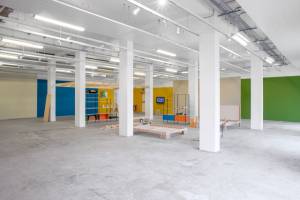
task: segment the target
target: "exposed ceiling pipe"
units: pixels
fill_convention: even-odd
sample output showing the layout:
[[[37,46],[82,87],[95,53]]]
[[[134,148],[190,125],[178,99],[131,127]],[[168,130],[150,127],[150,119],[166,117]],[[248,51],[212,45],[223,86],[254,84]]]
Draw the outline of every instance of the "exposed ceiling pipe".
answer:
[[[268,39],[268,38],[261,30],[256,27],[251,27],[251,25],[243,19],[241,17],[242,14],[247,16],[250,20],[250,18],[247,14],[235,0],[229,2],[235,7],[230,6],[227,1],[226,2],[222,0],[209,0],[213,6],[217,8],[221,13],[218,17],[225,17],[225,20],[229,21],[229,22],[238,27],[239,31],[245,33],[248,37],[252,39],[255,44],[259,47],[259,49],[265,52],[269,55],[273,57],[276,61],[281,63],[282,65],[286,65],[288,64],[287,60],[275,46],[272,41]],[[257,29],[261,32],[262,37],[257,33]],[[264,38],[262,42],[261,38]]]
[[[226,38],[231,39],[231,35],[229,35],[223,32],[223,30],[222,30],[211,23],[207,21],[207,20],[202,17],[199,16],[192,11],[177,3],[173,0],[167,0],[170,2],[179,8],[180,8],[189,14],[194,17],[198,20],[202,22],[207,25],[213,29],[218,32]],[[241,45],[237,42],[234,39],[233,42],[234,42],[246,50],[250,53],[258,58],[264,62],[265,62],[265,59],[263,58],[254,51],[248,48]]]

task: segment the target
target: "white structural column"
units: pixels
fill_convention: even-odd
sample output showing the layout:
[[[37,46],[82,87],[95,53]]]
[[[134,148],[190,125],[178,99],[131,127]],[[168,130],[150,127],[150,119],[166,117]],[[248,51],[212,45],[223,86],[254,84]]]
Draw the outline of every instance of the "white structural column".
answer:
[[[200,35],[199,54],[200,76],[200,96],[199,100],[200,110],[200,118],[199,125],[200,137],[199,135],[200,143],[200,150],[211,152],[218,152],[220,149],[220,73],[219,68],[220,70],[219,40],[219,36],[217,32],[208,28],[207,32]]]
[[[150,65],[147,70],[146,72],[145,85],[145,118],[152,120],[153,118],[153,65]]]
[[[133,42],[131,41],[126,41],[125,45],[127,49],[122,49],[120,52],[120,59],[119,80],[119,135],[122,136],[133,136]]]
[[[114,105],[118,108],[120,103],[119,100],[119,89],[115,89],[114,92]]]
[[[85,127],[86,125],[85,115],[86,111],[86,106],[85,102],[86,94],[86,73],[85,69],[86,59],[86,53],[81,51],[80,52],[76,52],[75,59],[76,59],[75,74],[75,126],[78,127]]]
[[[49,61],[48,72],[47,88],[47,92],[51,97],[50,112],[50,116],[49,121],[52,122],[56,121],[56,62],[55,60],[51,60]]]
[[[191,117],[197,117],[199,116],[198,111],[198,101],[199,103],[198,96],[199,86],[198,71],[198,67],[189,67],[188,76],[188,81],[189,99],[189,107],[190,113],[189,113]]]
[[[263,61],[253,55],[251,59],[251,129],[260,130],[264,129],[263,128]]]

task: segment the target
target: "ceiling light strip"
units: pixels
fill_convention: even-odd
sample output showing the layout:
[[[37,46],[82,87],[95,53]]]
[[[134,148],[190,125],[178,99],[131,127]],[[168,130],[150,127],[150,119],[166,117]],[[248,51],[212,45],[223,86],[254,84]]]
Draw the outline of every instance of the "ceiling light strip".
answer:
[[[8,48],[0,48],[0,52],[13,54],[23,56],[34,57],[38,57],[48,59],[59,60],[63,61],[70,60],[68,61],[75,60],[72,58],[56,56],[47,54],[33,52],[27,51],[19,50]]]
[[[17,40],[9,38],[2,38],[2,40],[1,41],[5,43],[7,43],[14,44],[14,45],[26,47],[39,49],[43,49],[43,46],[42,45],[30,43],[25,41]]]
[[[75,25],[61,21],[53,19],[39,15],[34,15],[34,19],[45,22],[60,26],[61,27],[63,27],[71,29],[78,31],[82,31],[81,32],[85,31],[85,28],[80,26]]]
[[[242,58],[242,56],[241,55],[237,53],[232,50],[229,50],[231,49],[224,47],[226,46],[220,45],[221,48],[237,56]]]
[[[178,56],[174,53],[159,49],[157,50],[156,51],[156,52],[162,54],[173,57],[174,57]]]

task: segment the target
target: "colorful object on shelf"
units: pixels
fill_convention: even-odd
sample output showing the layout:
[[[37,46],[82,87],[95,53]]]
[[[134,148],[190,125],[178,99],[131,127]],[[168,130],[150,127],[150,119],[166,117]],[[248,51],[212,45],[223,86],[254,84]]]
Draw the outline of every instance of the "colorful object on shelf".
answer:
[[[163,121],[175,121],[175,115],[163,115]]]
[[[183,115],[176,115],[175,117],[175,121],[178,122],[182,122],[186,123],[189,122],[189,116]]]
[[[100,98],[107,98],[108,96],[107,90],[101,90],[100,93]]]
[[[106,114],[99,114],[100,116],[100,120],[108,120],[109,118],[109,114],[105,113]]]

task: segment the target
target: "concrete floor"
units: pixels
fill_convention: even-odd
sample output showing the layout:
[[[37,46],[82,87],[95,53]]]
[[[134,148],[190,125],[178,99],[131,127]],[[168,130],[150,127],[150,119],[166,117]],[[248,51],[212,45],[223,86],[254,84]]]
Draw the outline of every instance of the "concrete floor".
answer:
[[[103,131],[99,128],[99,124],[93,124],[85,129],[79,129],[73,128],[73,121],[67,120],[45,124],[38,120],[14,120],[0,121],[0,200],[7,200],[113,200],[157,200],[187,199],[193,200],[298,200],[300,196],[300,124],[266,122],[266,129],[262,132],[249,130],[245,128],[227,130],[222,141],[222,151],[217,154],[201,152],[197,149],[197,132],[191,129],[187,135],[165,140],[142,135],[126,138],[117,136],[116,130]],[[243,127],[247,126],[248,122],[244,122]]]

